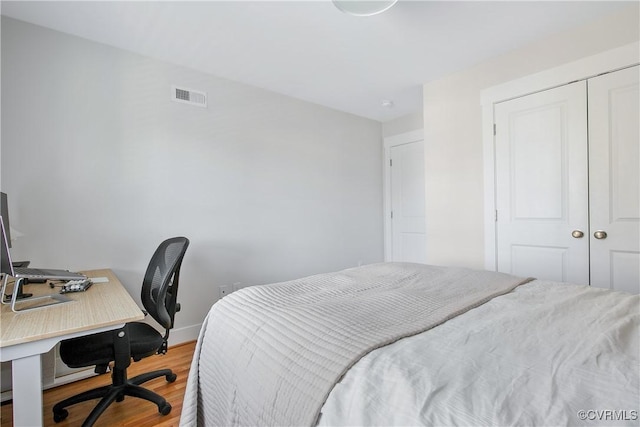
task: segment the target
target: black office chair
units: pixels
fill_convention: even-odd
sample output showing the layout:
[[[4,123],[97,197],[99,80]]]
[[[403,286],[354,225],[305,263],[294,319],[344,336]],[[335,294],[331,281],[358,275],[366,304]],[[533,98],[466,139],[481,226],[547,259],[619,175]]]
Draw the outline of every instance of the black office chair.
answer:
[[[64,408],[74,404],[93,399],[101,399],[82,425],[91,427],[113,401],[122,401],[126,395],[148,400],[156,404],[160,413],[165,416],[171,412],[171,405],[161,396],[139,385],[145,382],[163,376],[171,383],[178,377],[169,369],[142,374],[127,380],[127,368],[132,360],[137,361],[154,354],[164,354],[167,350],[167,342],[170,330],[173,326],[175,313],[180,310],[180,306],[176,301],[181,263],[190,241],[184,237],[176,237],[163,241],[153,255],[144,277],[141,296],[144,308],[165,330],[164,336],[151,326],[141,322],[132,322],[119,329],[62,341],[60,347],[60,356],[64,363],[73,368],[96,366],[95,373],[105,373],[112,360],[112,384],[81,393],[61,401],[53,407],[54,421],[59,422],[68,417],[68,411]]]

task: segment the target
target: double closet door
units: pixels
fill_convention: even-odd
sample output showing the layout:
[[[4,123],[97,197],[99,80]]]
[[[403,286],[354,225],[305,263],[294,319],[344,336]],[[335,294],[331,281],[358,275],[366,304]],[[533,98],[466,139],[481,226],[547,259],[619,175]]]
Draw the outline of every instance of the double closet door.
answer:
[[[640,293],[640,202],[639,67],[637,66],[495,104],[496,224],[497,261],[498,270],[518,275],[558,281],[564,281],[636,293]]]

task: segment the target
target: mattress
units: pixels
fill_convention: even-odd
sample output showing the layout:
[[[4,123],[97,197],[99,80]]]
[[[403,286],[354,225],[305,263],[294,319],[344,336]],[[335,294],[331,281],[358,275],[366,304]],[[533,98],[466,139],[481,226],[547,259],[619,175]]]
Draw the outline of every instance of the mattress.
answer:
[[[196,349],[184,401],[181,425],[496,425],[626,425],[638,425],[638,331],[640,302],[637,296],[560,283],[525,280],[498,273],[410,264],[386,263],[239,291],[215,304],[204,323]]]

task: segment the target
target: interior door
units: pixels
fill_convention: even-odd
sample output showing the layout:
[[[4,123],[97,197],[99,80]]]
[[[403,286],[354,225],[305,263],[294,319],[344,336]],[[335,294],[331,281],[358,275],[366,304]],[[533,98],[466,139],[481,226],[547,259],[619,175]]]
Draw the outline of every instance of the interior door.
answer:
[[[639,77],[638,66],[596,77],[588,81],[589,97],[589,139],[591,240],[591,285],[636,293],[640,293],[640,148],[639,121],[640,114]]]
[[[496,234],[498,271],[550,280],[589,284],[589,260],[587,140],[587,115],[586,82],[582,81],[497,104],[495,108],[496,130]]]
[[[424,151],[423,140],[390,147],[390,173],[391,229],[391,261],[424,263],[426,259],[425,189],[424,182]]]

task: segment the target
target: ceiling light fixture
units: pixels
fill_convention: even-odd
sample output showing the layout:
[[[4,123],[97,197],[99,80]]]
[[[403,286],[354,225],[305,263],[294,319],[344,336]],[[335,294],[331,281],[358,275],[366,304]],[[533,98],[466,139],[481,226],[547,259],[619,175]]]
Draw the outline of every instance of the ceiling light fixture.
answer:
[[[348,14],[356,16],[372,16],[384,12],[393,6],[398,0],[332,0],[335,6],[340,10]]]

